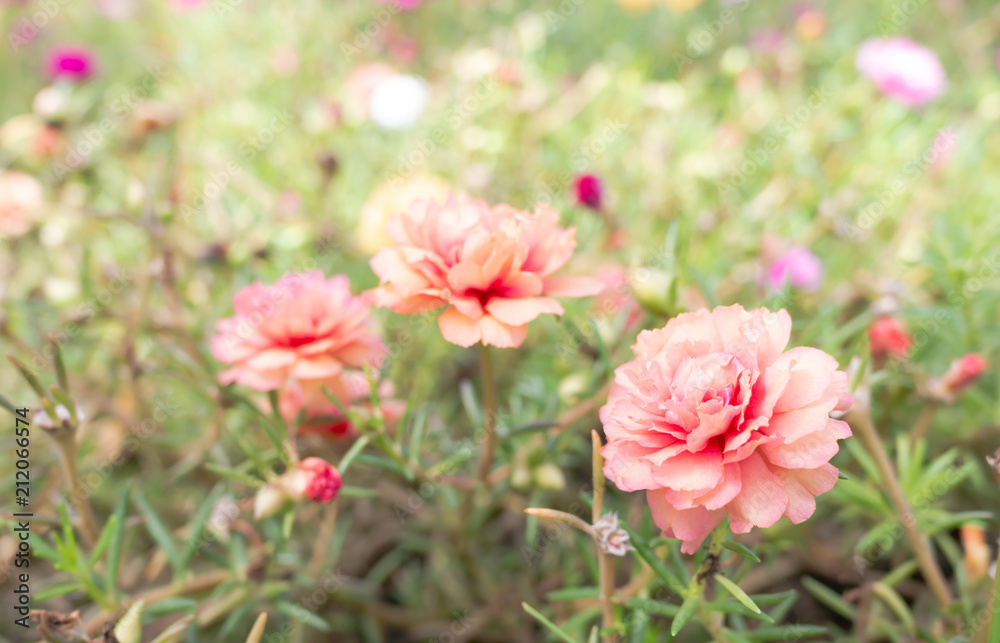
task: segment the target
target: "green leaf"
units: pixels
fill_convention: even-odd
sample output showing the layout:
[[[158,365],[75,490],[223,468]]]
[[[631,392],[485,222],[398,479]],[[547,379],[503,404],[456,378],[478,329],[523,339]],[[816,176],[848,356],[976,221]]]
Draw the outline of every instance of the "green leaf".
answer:
[[[380,495],[378,491],[375,489],[364,487],[345,485],[341,488],[339,495],[342,497],[361,498],[367,498],[376,497]]]
[[[599,589],[596,587],[581,587],[577,588],[565,588],[549,592],[546,596],[547,600],[552,601],[562,601],[586,599],[595,599],[599,597]]]
[[[720,573],[715,575],[714,579],[739,601],[756,614],[762,614],[761,610],[747,594],[735,583],[724,575]]]
[[[118,569],[120,564],[124,534],[124,526],[128,503],[129,487],[127,484],[123,489],[119,497],[114,516],[116,524],[109,543],[105,579],[105,593],[112,597],[115,593],[117,588]]]
[[[348,451],[345,454],[340,461],[337,468],[342,477],[346,472],[357,455],[366,447],[370,440],[370,436],[366,435],[363,435],[355,440]]]
[[[81,589],[79,582],[71,582],[69,583],[60,584],[38,592],[32,598],[37,601],[43,601],[65,595]]]
[[[278,611],[284,614],[290,618],[303,624],[324,632],[329,632],[331,628],[325,620],[301,606],[285,601],[280,601],[275,604]]]
[[[630,541],[634,548],[633,553],[647,563],[653,571],[673,590],[680,595],[685,589],[684,585],[678,577],[656,554],[647,544],[644,538],[623,521],[619,524],[629,533]]]
[[[682,604],[671,624],[671,635],[676,636],[693,616],[702,602],[701,596],[689,596]]]
[[[169,560],[174,570],[175,574],[179,576],[183,570],[179,553],[172,535],[137,487],[133,492],[133,500],[145,520],[145,526],[147,531]]]
[[[100,534],[97,542],[96,542],[88,560],[88,567],[93,568],[105,551],[108,546],[117,527],[118,520],[117,516],[112,515],[106,523]]]
[[[807,591],[808,591],[818,600],[835,612],[852,622],[856,616],[856,609],[845,601],[840,595],[813,578],[808,576],[803,576],[800,581]]]
[[[737,554],[746,559],[759,564],[761,561],[759,557],[750,549],[740,543],[726,539],[723,543],[723,547]]]
[[[828,635],[827,627],[810,625],[788,625],[786,626],[764,626],[742,633],[742,635],[747,641],[756,642],[781,641],[796,641],[807,638]]]
[[[179,561],[181,569],[186,569],[192,560],[201,543],[201,539],[209,519],[214,508],[225,489],[223,485],[219,484],[210,492],[209,495],[199,508],[192,523],[192,532],[188,537],[188,541],[180,557]]]
[[[551,621],[526,602],[522,602],[522,608],[530,615],[542,624],[542,625],[556,636],[567,643],[577,643],[570,636]]]

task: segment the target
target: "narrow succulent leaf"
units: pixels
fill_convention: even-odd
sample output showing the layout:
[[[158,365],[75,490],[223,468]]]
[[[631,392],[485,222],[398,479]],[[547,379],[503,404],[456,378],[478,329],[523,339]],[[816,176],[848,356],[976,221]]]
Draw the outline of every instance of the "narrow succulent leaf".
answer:
[[[714,579],[740,602],[756,614],[762,614],[761,610],[749,596],[734,582],[721,573],[715,575]]]
[[[577,643],[564,631],[526,602],[522,602],[522,609],[534,618],[553,634],[566,643]]]

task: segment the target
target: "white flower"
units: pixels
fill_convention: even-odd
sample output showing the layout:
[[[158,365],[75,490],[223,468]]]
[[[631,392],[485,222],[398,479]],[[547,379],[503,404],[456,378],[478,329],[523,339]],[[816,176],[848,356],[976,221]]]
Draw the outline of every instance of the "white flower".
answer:
[[[629,551],[634,549],[630,544],[630,535],[619,526],[619,521],[616,512],[605,514],[592,526],[593,532],[603,552],[618,556],[623,556]]]
[[[384,128],[398,130],[407,129],[416,123],[425,110],[429,100],[429,92],[426,82],[417,77],[408,75],[395,75],[378,83],[369,100],[369,113],[372,120]]]

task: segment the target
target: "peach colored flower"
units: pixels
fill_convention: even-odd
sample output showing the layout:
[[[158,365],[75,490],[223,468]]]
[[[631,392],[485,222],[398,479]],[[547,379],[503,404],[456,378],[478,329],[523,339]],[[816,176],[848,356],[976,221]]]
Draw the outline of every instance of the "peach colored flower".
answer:
[[[531,215],[507,205],[491,206],[480,200],[452,195],[442,204],[435,201],[417,201],[389,222],[389,233],[396,245],[381,250],[371,261],[372,270],[381,278],[381,285],[370,293],[375,304],[406,315],[447,307],[437,320],[445,340],[466,347],[479,342],[500,347],[518,347],[524,340],[529,322],[544,313],[563,314],[563,308],[554,297],[579,297],[597,294],[604,288],[599,279],[551,276],[571,259],[575,246],[575,230],[558,228],[558,212],[542,204]]]
[[[42,188],[39,182],[30,175],[14,171],[1,171],[0,176],[0,238],[13,238],[21,236],[30,230],[34,219],[42,205],[43,197]]]
[[[300,434],[314,434],[335,438],[345,438],[357,435],[357,430],[343,414],[338,406],[325,395],[323,386],[346,408],[361,406],[367,414],[372,412],[369,383],[365,375],[356,370],[337,377],[324,380],[291,380],[282,388],[279,398],[279,408],[286,422],[292,423],[304,412],[304,419],[298,430]],[[406,408],[406,401],[391,399],[395,392],[392,381],[384,380],[379,383],[380,410],[389,429],[393,428],[403,416]]]
[[[636,358],[615,371],[615,383],[600,414],[609,443],[602,448],[605,475],[624,491],[645,490],[654,520],[667,536],[682,539],[684,553],[694,553],[708,534],[729,515],[733,533],[748,533],[753,526],[770,527],[784,515],[798,525],[815,511],[815,496],[832,489],[839,472],[828,462],[838,451],[837,441],[852,435],[846,423],[829,417],[831,411],[848,409],[847,377],[830,355],[808,346],[785,350],[792,323],[786,311],[746,310],[738,305],[678,315],[660,329],[642,332],[633,348]]]
[[[212,339],[212,351],[217,360],[232,366],[217,376],[221,384],[236,382],[260,391],[277,390],[289,379],[314,380],[337,377],[347,368],[360,368],[368,364],[375,365],[387,349],[370,328],[370,306],[359,297],[352,295],[347,277],[340,275],[327,279],[318,271],[303,273],[287,273],[274,285],[255,283],[241,290],[234,298],[235,316],[219,320],[216,325],[216,334]]]

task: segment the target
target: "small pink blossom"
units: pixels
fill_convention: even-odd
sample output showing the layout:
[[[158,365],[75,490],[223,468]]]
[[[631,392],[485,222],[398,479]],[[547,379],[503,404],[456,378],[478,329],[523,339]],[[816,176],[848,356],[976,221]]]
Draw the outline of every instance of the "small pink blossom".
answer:
[[[782,290],[788,282],[792,287],[809,292],[815,291],[822,283],[824,272],[822,263],[819,258],[804,246],[795,246],[786,251],[771,263],[767,271],[767,282],[772,290]]]
[[[290,378],[301,380],[317,380],[337,377],[347,369],[376,364],[385,352],[385,347],[371,329],[370,306],[360,297],[352,295],[347,277],[339,275],[326,279],[320,271],[303,273],[288,273],[273,285],[254,283],[238,292],[234,298],[235,316],[219,320],[212,341],[212,351],[217,360],[232,366],[217,377],[222,384],[239,383],[260,391],[278,390]]]
[[[947,79],[944,70],[935,52],[911,40],[904,38],[876,38],[866,41],[858,51],[855,62],[859,71],[874,82],[881,92],[911,107],[916,107],[940,97],[947,87]]]
[[[43,202],[43,193],[41,184],[33,177],[25,173],[14,171],[0,171],[0,239],[19,237],[30,230]]]
[[[382,283],[368,295],[376,304],[407,315],[445,307],[437,322],[445,339],[464,348],[479,342],[500,347],[518,347],[525,339],[528,323],[543,313],[562,314],[564,310],[555,297],[580,297],[598,294],[604,287],[597,279],[552,276],[571,259],[575,246],[575,230],[558,228],[559,214],[550,207],[541,204],[532,215],[507,205],[492,206],[465,196],[452,196],[442,204],[435,201],[417,201],[389,222],[389,233],[395,245],[382,249],[370,262]]]
[[[618,367],[607,404],[599,411],[608,442],[602,449],[605,475],[624,491],[646,490],[654,520],[667,536],[682,539],[684,553],[694,553],[708,534],[729,515],[733,533],[748,533],[754,526],[769,527],[785,516],[798,525],[815,512],[815,497],[833,488],[839,471],[828,462],[838,451],[838,441],[852,435],[846,422],[829,418],[830,412],[846,410],[853,401],[847,391],[847,377],[832,356],[809,346],[787,349],[792,321],[785,310],[774,313],[762,308],[750,311],[736,305],[678,315],[662,329],[642,332],[633,348],[636,359]]]
[[[75,82],[85,81],[93,75],[96,65],[95,58],[91,51],[85,48],[76,46],[63,46],[53,51],[50,55],[48,61],[48,70],[50,77],[54,80],[63,79]]]

